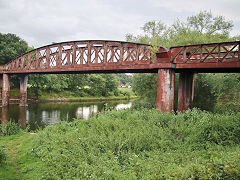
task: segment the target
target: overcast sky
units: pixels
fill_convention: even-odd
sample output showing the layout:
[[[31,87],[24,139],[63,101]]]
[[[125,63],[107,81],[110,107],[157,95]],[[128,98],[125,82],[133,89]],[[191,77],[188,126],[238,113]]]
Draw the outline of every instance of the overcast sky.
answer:
[[[27,41],[30,46],[38,47],[56,42],[75,40],[97,39],[116,40],[125,40],[125,34],[130,33],[137,34],[141,33],[140,27],[142,27],[145,22],[153,20],[159,20],[169,25],[173,23],[176,19],[185,20],[188,16],[195,15],[201,11],[205,10],[210,11],[215,15],[221,15],[234,22],[234,28],[231,34],[234,35],[240,34],[240,0],[0,0],[0,33],[14,33]]]

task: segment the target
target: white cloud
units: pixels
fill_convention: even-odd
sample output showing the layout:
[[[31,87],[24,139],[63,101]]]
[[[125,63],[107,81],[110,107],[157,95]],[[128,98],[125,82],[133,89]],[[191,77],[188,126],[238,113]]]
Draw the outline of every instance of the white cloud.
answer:
[[[176,18],[183,19],[190,15],[196,14],[201,10],[210,10],[215,14],[219,14],[233,20],[240,26],[239,13],[238,14],[239,0],[214,0],[210,1],[204,0],[199,1],[187,0],[182,1],[180,0],[122,0],[70,0],[66,1],[60,0],[0,0],[0,33],[14,33],[27,41],[29,45],[37,47],[49,44],[53,42],[57,42],[74,40],[93,39],[124,40],[126,33],[138,33],[141,26],[146,22],[152,20],[160,20],[167,24],[171,24]],[[237,28],[233,32],[238,32]]]
[[[228,18],[229,19],[236,21],[240,21],[240,12],[239,14],[240,1],[238,0],[150,0],[151,3],[158,7],[162,7],[170,9],[177,12],[192,12],[194,13],[206,10],[211,12],[215,15],[222,15]]]
[[[122,14],[114,11],[115,7],[108,1],[96,1],[98,0],[83,1],[67,0],[69,1],[47,0],[37,0],[33,1],[21,0],[2,1],[0,2],[0,32],[8,32],[15,33],[26,39],[29,43],[31,45],[37,46],[52,42],[82,39],[109,39],[124,40],[124,35],[128,32],[130,32],[139,27],[135,22],[140,22],[141,20],[140,16],[136,16],[128,12]],[[8,18],[3,18],[2,14],[8,15]]]

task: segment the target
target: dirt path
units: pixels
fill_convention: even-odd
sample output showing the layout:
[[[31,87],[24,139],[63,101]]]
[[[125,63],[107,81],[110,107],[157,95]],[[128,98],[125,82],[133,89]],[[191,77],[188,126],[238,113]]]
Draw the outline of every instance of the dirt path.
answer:
[[[19,152],[20,148],[29,136],[28,134],[24,134],[20,135],[15,135],[7,137],[1,137],[0,140],[0,144],[5,150],[8,156],[7,160],[1,168],[0,166],[0,180],[11,180],[18,180],[22,179],[22,175],[23,175],[21,171],[22,167],[21,168],[22,164],[19,159]]]

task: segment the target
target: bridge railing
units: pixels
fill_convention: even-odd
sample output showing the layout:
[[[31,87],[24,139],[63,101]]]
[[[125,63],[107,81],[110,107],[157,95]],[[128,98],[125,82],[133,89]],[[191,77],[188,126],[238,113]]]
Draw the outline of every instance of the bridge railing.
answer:
[[[89,66],[100,66],[123,65],[146,64],[150,64],[151,58],[151,53],[150,46],[145,44],[123,42],[117,41],[76,41],[70,42],[48,45],[31,51],[21,56],[10,62],[4,66],[5,71],[14,71],[39,70],[54,68],[54,69],[82,67]]]
[[[240,62],[240,41],[236,41],[236,42],[213,43],[209,44],[204,44],[185,46],[172,47],[170,48],[171,54],[171,62],[174,63],[178,64],[195,63],[211,63],[232,62]]]

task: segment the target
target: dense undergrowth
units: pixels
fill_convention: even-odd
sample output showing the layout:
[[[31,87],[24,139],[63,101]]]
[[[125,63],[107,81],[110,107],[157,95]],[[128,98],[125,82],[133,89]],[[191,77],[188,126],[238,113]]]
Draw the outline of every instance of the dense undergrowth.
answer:
[[[208,113],[197,110],[188,111],[184,113],[176,115],[172,114],[164,114],[158,111],[145,109],[139,110],[129,109],[125,110],[108,112],[104,114],[100,114],[88,120],[77,120],[71,123],[63,123],[48,127],[36,135],[33,141],[31,156],[37,157],[44,165],[41,170],[44,179],[67,179],[78,178],[83,179],[87,178],[98,179],[153,179],[172,178],[181,179],[190,178],[194,179],[198,178],[203,179],[240,179],[240,114],[235,114],[221,115]]]
[[[15,134],[16,134],[21,130],[19,126],[15,122],[11,122],[11,121],[5,124],[0,124],[0,136],[9,136]]]

